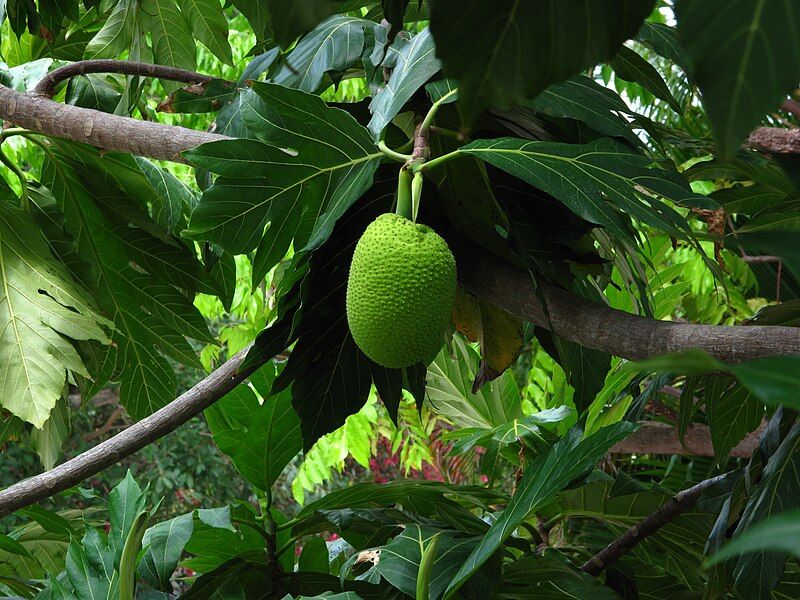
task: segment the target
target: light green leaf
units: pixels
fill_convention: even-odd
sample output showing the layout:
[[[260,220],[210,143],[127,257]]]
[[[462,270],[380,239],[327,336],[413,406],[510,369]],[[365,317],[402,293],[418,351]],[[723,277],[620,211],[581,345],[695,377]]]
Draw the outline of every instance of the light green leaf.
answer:
[[[30,434],[30,444],[37,453],[45,470],[52,469],[60,456],[62,445],[69,435],[71,430],[70,421],[70,408],[66,399],[61,397],[51,412],[50,416],[40,429],[35,427]]]
[[[796,87],[800,76],[800,46],[797,28],[800,21],[800,6],[789,0],[678,0],[675,7],[678,24],[678,34],[690,62],[692,76],[702,92],[704,106],[712,123],[717,142],[723,153],[731,156],[750,131]]]
[[[582,440],[582,431],[573,428],[565,438],[553,446],[547,454],[538,456],[527,468],[511,501],[464,563],[447,588],[444,598],[449,598],[496,552],[519,524],[578,476],[587,471],[616,443],[635,431],[637,425],[627,422],[620,422],[601,429],[590,437]]]
[[[143,418],[174,398],[176,384],[173,369],[162,353],[187,364],[198,364],[195,353],[183,336],[188,335],[209,343],[210,337],[203,319],[186,294],[172,287],[177,282],[189,288],[217,290],[204,267],[183,242],[166,234],[147,214],[141,206],[142,199],[128,194],[143,194],[155,199],[154,189],[131,156],[124,159],[117,155],[98,156],[97,152],[79,145],[60,142],[54,153],[58,160],[45,160],[42,179],[51,190],[62,212],[66,232],[72,235],[75,251],[85,265],[92,265],[80,273],[82,283],[91,290],[104,310],[114,320],[113,348],[104,355],[95,357],[92,373],[99,386],[111,379],[121,380],[120,398],[128,413],[136,419]],[[146,274],[130,266],[132,262],[155,272]]]
[[[228,455],[247,481],[261,490],[270,490],[287,464],[302,450],[302,439],[300,433],[300,420],[292,407],[290,390],[285,390],[264,399],[262,404],[251,388],[245,385],[240,385],[222,399],[207,409],[205,414],[215,442],[223,453]],[[261,370],[272,370],[274,379],[275,367],[270,361]]]
[[[454,356],[450,355],[447,347],[443,348],[428,368],[426,396],[438,414],[444,415],[459,427],[474,427],[491,429],[522,417],[520,394],[513,376],[510,372],[506,371],[496,380],[485,384],[473,395],[472,390],[473,381],[478,371],[479,358],[476,351],[460,337],[455,336],[452,345]]]
[[[431,27],[446,76],[459,80],[461,105],[467,122],[471,123],[485,109],[491,107],[509,107],[537,94],[551,83],[562,81],[614,55],[622,43],[636,33],[645,17],[649,15],[654,5],[653,0],[562,0],[554,2],[544,0],[510,1],[497,4],[480,0],[440,0],[432,5]]]
[[[233,65],[232,53],[228,37],[228,23],[219,0],[186,0],[179,5],[184,13],[194,37],[202,43],[219,59],[229,65]]]
[[[67,370],[88,377],[85,366],[69,339],[109,342],[103,327],[110,327],[110,323],[96,312],[86,292],[73,282],[64,265],[54,260],[46,241],[30,216],[6,203],[0,203],[0,299],[0,362],[4,365],[4,376],[0,382],[0,405],[22,419],[41,429],[64,390]]]

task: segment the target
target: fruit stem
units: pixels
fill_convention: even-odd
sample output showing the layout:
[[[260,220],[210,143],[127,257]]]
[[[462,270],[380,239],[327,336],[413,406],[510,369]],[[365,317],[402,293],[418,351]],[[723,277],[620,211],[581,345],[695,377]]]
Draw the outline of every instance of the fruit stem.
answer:
[[[412,175],[410,170],[405,165],[399,170],[398,180],[396,214],[404,217],[410,220],[412,219]]]

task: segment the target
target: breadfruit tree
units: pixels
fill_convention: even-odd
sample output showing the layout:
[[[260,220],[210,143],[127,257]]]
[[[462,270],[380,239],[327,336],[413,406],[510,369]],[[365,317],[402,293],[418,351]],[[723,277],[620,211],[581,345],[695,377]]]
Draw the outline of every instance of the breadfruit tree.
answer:
[[[787,0],[560,0],[426,0],[231,0],[0,0],[0,120],[0,408],[0,443],[26,443],[37,451],[47,471],[0,491],[0,512],[34,520],[0,539],[0,589],[24,598],[164,597],[182,552],[197,575],[187,597],[451,598],[799,598],[800,410],[800,108],[800,8]],[[452,454],[480,452],[486,487],[408,480],[352,486],[307,504],[289,521],[271,505],[271,488],[291,459],[346,423],[375,392],[394,420],[405,396],[448,420]],[[110,529],[105,532],[38,505],[156,441],[203,411],[218,446],[258,493],[260,505],[200,511],[149,527],[143,492],[129,476],[109,496]],[[71,390],[87,402],[112,381],[134,426],[56,466],[68,430]],[[211,302],[226,314],[261,286],[268,302],[245,341],[212,333],[199,306]],[[546,356],[565,391],[524,406],[511,369],[530,360],[532,347]],[[650,454],[711,456],[673,481],[646,471]],[[60,561],[47,560],[23,544],[35,526],[64,543]],[[179,396],[174,365],[210,370],[201,382]],[[332,557],[316,535],[327,530],[346,539],[351,556]],[[228,28],[235,21],[247,30],[248,52],[232,52]],[[499,464],[515,470],[513,490],[491,485]],[[627,457],[602,471],[595,466],[610,452]]]

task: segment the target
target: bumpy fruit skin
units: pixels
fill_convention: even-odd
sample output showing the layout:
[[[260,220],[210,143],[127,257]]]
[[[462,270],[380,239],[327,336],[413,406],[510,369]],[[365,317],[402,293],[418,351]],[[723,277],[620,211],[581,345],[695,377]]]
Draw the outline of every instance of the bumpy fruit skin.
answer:
[[[430,228],[395,214],[383,214],[369,225],[356,246],[350,269],[347,290],[347,318],[354,340],[369,358],[380,365],[391,368],[401,368],[432,360],[444,343],[443,332],[450,321],[456,291],[456,263],[451,251],[444,240]]]

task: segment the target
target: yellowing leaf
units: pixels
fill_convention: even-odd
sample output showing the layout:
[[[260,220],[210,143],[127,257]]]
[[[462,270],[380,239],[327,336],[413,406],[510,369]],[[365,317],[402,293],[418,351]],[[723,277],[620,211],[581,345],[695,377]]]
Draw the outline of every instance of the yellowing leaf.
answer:
[[[473,387],[473,394],[487,382],[495,379],[514,362],[523,344],[522,322],[514,316],[493,304],[475,297],[459,287],[453,312],[453,319],[456,329],[472,341],[480,344],[482,357]]]
[[[65,267],[52,257],[46,241],[29,215],[9,205],[0,203],[0,362],[3,366],[0,378],[0,404],[15,415],[41,429],[64,390],[68,370],[89,377],[86,368],[70,340],[96,340],[109,343],[103,327],[110,327],[111,323],[95,312],[83,290],[73,283]]]

